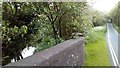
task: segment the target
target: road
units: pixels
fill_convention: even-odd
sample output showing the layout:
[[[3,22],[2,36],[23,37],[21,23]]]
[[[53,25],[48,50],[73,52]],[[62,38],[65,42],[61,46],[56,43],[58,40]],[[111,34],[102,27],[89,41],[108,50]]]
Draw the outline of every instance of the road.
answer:
[[[120,48],[120,43],[119,45],[120,37],[120,36],[118,32],[114,29],[112,24],[111,23],[107,23],[107,33],[106,34],[107,46],[109,54],[110,61],[112,66],[120,66],[120,57],[119,52],[120,54],[120,49],[117,48]]]

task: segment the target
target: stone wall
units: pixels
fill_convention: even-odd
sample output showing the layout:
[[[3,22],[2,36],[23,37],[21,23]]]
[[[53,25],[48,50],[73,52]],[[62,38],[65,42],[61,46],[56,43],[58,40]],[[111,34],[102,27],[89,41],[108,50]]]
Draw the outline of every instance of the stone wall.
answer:
[[[59,44],[55,46],[49,48],[40,52],[36,53],[33,55],[24,59],[18,61],[13,63],[11,63],[5,66],[79,66],[83,65],[85,56],[84,49],[84,41],[83,37],[81,37],[77,39],[71,39],[62,43]]]

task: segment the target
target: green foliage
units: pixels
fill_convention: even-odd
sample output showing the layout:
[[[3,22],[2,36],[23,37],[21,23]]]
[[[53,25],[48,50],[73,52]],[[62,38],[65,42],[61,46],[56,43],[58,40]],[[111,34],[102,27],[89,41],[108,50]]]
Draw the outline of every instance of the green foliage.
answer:
[[[120,32],[120,27],[116,26],[118,25],[113,24],[113,26],[116,30],[119,34]]]
[[[35,52],[38,52],[46,49],[50,47],[55,45],[56,43],[56,40],[53,38],[52,38],[48,36],[49,37],[45,37],[41,42],[42,43],[37,44],[37,47],[35,48],[37,48]],[[57,42],[59,42],[60,43],[64,41],[63,39],[59,38],[58,40],[57,38]]]
[[[117,30],[120,34],[120,27],[119,29],[120,25],[120,21],[119,23],[120,17],[120,0],[118,3],[109,14],[109,15],[112,20],[112,22],[114,26]],[[117,29],[117,27],[118,27],[118,28]]]
[[[37,47],[36,52],[38,52],[48,48],[54,45],[55,45],[55,39],[53,38],[47,37],[43,39],[41,43],[37,44]]]
[[[102,26],[99,27],[99,28],[94,27],[97,28],[93,30],[95,31],[91,30],[91,34],[87,35],[89,38],[88,37],[88,42],[86,44],[85,49],[86,53],[85,64],[84,66],[110,66],[109,58],[108,53],[106,46],[105,34],[106,30],[105,26],[100,27]]]
[[[106,23],[106,19],[104,14],[103,13],[96,10],[92,11],[94,12],[93,18],[93,22],[94,26],[101,26],[105,24]]]
[[[2,56],[3,62],[2,60],[3,65],[4,65],[10,62],[12,60],[10,59],[15,59],[15,61],[19,60],[21,56],[22,59],[21,51],[26,47],[31,45],[31,43],[35,42],[32,40],[35,40],[34,36],[36,36],[38,32],[38,29],[35,28],[39,28],[38,24],[40,23],[38,22],[37,21],[37,16],[33,12],[35,11],[30,9],[32,8],[28,7],[30,8],[26,10],[27,12],[28,13],[24,12],[23,8],[24,10],[24,7],[29,8],[25,5],[28,5],[25,3],[21,3],[15,2],[11,3],[7,2],[9,3],[5,2],[7,3],[3,3],[3,11],[2,18],[3,16],[2,27],[2,49],[3,51]],[[32,13],[30,12],[32,11]]]
[[[100,34],[104,34],[106,31],[106,27],[104,26],[98,26],[100,27],[93,29],[88,31],[90,32],[86,33],[85,38],[86,44],[93,43],[99,40],[100,38],[101,40],[101,36],[97,34],[99,33]]]
[[[93,32],[88,31],[93,28],[93,20],[90,15],[92,14],[86,11],[88,11],[87,7],[88,8],[89,8],[86,2],[81,2],[77,3],[71,2],[33,2],[6,2],[2,5],[3,10],[2,15],[3,20],[2,22],[3,26],[2,28],[3,34],[2,32],[3,43],[2,41],[3,47],[3,57],[2,55],[3,61],[3,65],[4,65],[8,63],[14,58],[16,61],[20,59],[20,56],[22,59],[21,51],[25,48],[34,45],[36,48],[36,52],[41,51],[45,49],[55,45],[69,39],[73,38],[73,33],[82,33],[87,37],[88,35],[87,41],[89,41],[95,33]],[[97,16],[94,18],[102,19],[98,12],[97,11],[95,15]],[[91,12],[95,13],[95,12],[94,10],[91,10]],[[95,19],[96,22],[99,20]],[[93,39],[95,39],[94,37]]]
[[[90,31],[90,32],[86,34],[85,38],[86,44],[88,43],[92,43],[95,42],[97,37],[96,38],[97,34],[94,32],[96,31]]]

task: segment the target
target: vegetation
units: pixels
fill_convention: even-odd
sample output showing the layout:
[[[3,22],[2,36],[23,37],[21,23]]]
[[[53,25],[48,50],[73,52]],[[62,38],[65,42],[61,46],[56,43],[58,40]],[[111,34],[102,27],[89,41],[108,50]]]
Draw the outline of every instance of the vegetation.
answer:
[[[120,32],[120,27],[117,25],[113,24],[113,26],[116,30],[119,34]]]
[[[9,63],[11,60],[12,59],[14,58],[15,60],[16,61],[20,59],[21,58],[23,58],[21,54],[21,51],[27,46],[33,45],[32,44],[31,40],[32,41],[35,41],[35,37],[33,36],[37,35],[38,31],[39,28],[35,28],[40,26],[38,25],[39,23],[37,20],[37,15],[33,12],[36,10],[32,9],[34,7],[30,7],[29,8],[30,4],[24,3],[11,2],[13,3],[3,3],[3,10],[2,15],[3,19],[2,24],[3,28],[2,26],[2,40],[3,38],[2,42],[2,46],[3,54],[2,52],[3,59],[2,57],[3,61],[3,65]]]
[[[113,24],[117,31],[120,33],[120,21],[119,23],[120,17],[120,0],[119,2],[110,13],[109,16],[111,17],[112,21]]]
[[[2,60],[3,65],[5,65],[11,62],[11,59],[15,59],[15,61],[16,61],[23,58],[21,54],[21,51],[25,48],[31,46],[37,47],[36,48],[36,52],[41,51],[54,45],[69,39],[73,38],[74,36],[73,34],[79,33],[83,33],[83,34],[86,38],[86,44],[91,42],[91,43],[96,41],[89,40],[92,38],[94,40],[98,37],[94,38],[91,37],[95,34],[94,33],[89,31],[90,30],[95,26],[103,25],[104,23],[101,22],[105,21],[104,15],[96,10],[93,10],[90,6],[86,4],[86,2],[73,3],[71,2],[31,2],[3,2],[2,7],[3,11],[2,12],[2,19],[3,17],[2,24],[2,42],[2,49],[3,51],[2,56],[3,62]],[[87,11],[91,10],[90,11],[90,12]]]
[[[84,16],[83,9],[85,9],[86,3],[83,2],[79,3],[57,3],[37,2],[27,2],[29,3],[21,2],[5,2],[1,5],[3,6],[3,10],[2,14],[3,20],[2,25],[3,23],[2,32],[3,30],[2,37],[3,41],[2,44],[3,48],[2,46],[3,54],[2,52],[3,65],[10,63],[11,59],[15,59],[15,61],[16,61],[22,58],[21,51],[25,48],[29,46],[36,45],[37,48],[36,51],[40,51],[51,46],[59,43],[64,40],[66,40],[72,38],[72,33],[78,32],[78,29],[83,27],[79,27],[78,25],[82,24],[84,20],[81,18]],[[79,30],[79,32],[83,32],[83,30]],[[74,8],[75,7],[77,8]],[[77,23],[74,23],[75,22]],[[83,26],[84,28],[84,25]]]
[[[91,37],[89,38],[93,38],[88,40],[90,41],[86,44],[85,49],[86,53],[85,66],[110,66],[110,62],[109,61],[107,49],[105,39],[105,31],[106,33],[105,25],[104,27],[98,27],[103,29],[100,29],[96,28],[99,30],[94,29],[96,30],[89,30],[93,32],[87,36]]]

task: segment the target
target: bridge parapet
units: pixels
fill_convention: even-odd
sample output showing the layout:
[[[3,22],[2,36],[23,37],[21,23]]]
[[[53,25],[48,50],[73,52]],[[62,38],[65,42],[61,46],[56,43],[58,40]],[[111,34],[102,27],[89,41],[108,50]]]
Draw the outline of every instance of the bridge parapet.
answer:
[[[55,46],[49,48],[40,52],[36,53],[35,54],[31,56],[18,61],[13,63],[11,63],[5,66],[79,66],[83,65],[84,61],[84,56],[85,58],[84,54],[85,56],[84,49],[84,39],[85,38],[81,37],[77,39],[71,39],[59,44],[58,44]]]

